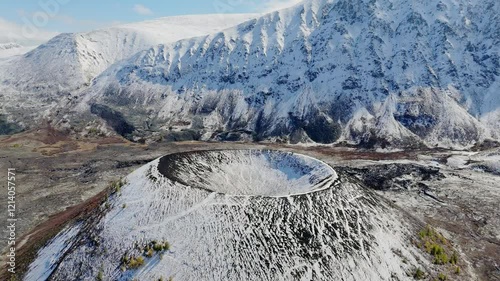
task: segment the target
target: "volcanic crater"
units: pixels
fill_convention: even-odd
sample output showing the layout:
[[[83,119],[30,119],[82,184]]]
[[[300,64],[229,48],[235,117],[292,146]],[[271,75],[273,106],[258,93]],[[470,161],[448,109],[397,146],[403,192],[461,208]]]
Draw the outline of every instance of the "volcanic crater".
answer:
[[[311,157],[295,153],[269,150],[216,150],[214,151],[202,151],[173,154],[162,157],[159,161],[158,170],[164,176],[174,181],[193,187],[228,195],[278,197],[298,195],[321,190],[330,187],[333,182],[338,179],[336,172],[327,164]]]
[[[135,171],[124,180],[128,183],[106,201],[93,219],[69,227],[40,250],[38,257],[31,265],[26,280],[36,280],[35,276],[50,276],[49,280],[90,280],[102,275],[111,280],[155,280],[172,277],[176,280],[389,280],[395,276],[403,281],[411,269],[420,263],[406,242],[408,230],[405,219],[374,194],[346,175],[337,174],[329,165],[319,160],[296,153],[268,150],[214,150],[171,154],[160,158]],[[172,247],[158,254],[147,252],[148,244],[167,240]],[[144,264],[138,267],[126,266],[132,257],[143,259]]]

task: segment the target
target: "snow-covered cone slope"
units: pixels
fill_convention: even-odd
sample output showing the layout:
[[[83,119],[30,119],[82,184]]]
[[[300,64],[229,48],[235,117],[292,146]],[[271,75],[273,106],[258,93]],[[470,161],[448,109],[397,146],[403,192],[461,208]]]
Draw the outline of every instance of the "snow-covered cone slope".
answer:
[[[51,93],[62,91],[67,92],[72,92],[89,83],[92,79],[117,61],[128,58],[138,52],[157,44],[173,42],[182,39],[213,33],[255,17],[255,15],[207,15],[181,16],[162,18],[150,21],[123,25],[84,33],[61,34],[23,56],[15,59],[5,66],[1,78],[4,84],[15,86],[17,90]]]
[[[418,263],[408,238],[407,223],[381,200],[348,179],[340,177],[325,163],[302,155],[273,151],[215,151],[185,153],[163,157],[145,166],[128,176],[126,184],[102,206],[101,214],[84,226],[78,225],[63,232],[39,252],[25,280],[36,280],[37,273],[50,274],[50,280],[93,280],[99,276],[103,280],[167,280],[170,276],[175,280],[370,280],[408,279],[407,275]],[[264,175],[259,188],[257,181],[246,177],[255,173],[251,171],[258,171]],[[304,185],[302,190],[297,190],[296,181]],[[53,253],[54,249],[62,249],[63,253]],[[279,189],[273,184],[281,182]],[[241,173],[244,166],[246,173]]]
[[[271,13],[216,34],[155,47],[104,73],[89,91],[85,102],[107,104],[132,116],[148,111],[148,125],[157,124],[165,128],[177,124],[191,124],[191,128],[200,129],[209,139],[214,132],[255,131],[258,138],[284,137],[296,141],[334,142],[342,139],[359,143],[382,142],[410,144],[424,142],[430,145],[468,145],[491,135],[499,137],[498,127],[490,125],[499,121],[489,106],[496,98],[500,65],[500,35],[499,2],[495,0],[478,1],[474,0],[408,1],[370,0],[308,0],[292,8]]]

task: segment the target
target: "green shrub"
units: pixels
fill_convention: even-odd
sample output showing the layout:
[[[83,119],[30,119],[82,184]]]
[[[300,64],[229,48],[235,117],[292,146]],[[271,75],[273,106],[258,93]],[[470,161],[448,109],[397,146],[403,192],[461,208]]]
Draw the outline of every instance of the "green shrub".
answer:
[[[460,267],[458,266],[456,266],[455,270],[455,274],[459,275],[461,271]]]
[[[144,258],[141,256],[140,256],[136,258],[131,258],[128,264],[128,267],[131,269],[135,269],[141,267],[144,263]]]
[[[447,280],[447,276],[445,274],[441,273],[438,275],[438,280],[441,281],[445,281]]]
[[[432,244],[430,252],[431,255],[436,256],[440,255],[445,252],[444,251],[444,250],[440,245],[436,244]]]
[[[447,255],[443,252],[437,255],[435,255],[434,262],[436,264],[438,264],[442,265],[448,263],[449,260]]]
[[[423,239],[426,237],[430,237],[432,233],[432,230],[428,224],[424,229],[422,229],[419,233],[420,238]]]
[[[458,256],[456,252],[453,252],[452,256],[450,258],[450,262],[451,264],[456,265],[458,262]]]
[[[443,265],[449,263],[456,264],[458,260],[458,256],[455,252],[451,258],[449,258],[445,250],[445,245],[449,243],[441,234],[437,232],[428,225],[418,233],[423,242],[423,246],[426,252],[430,254],[434,257],[433,263]]]
[[[125,266],[126,269],[136,269],[140,267],[144,264],[144,259],[142,256],[136,257],[131,257],[124,255],[121,260],[122,261],[122,265]]]
[[[155,243],[153,246],[154,251],[158,252],[163,251],[163,244],[159,243]]]
[[[426,227],[419,232],[419,235],[422,240],[428,240],[425,238],[428,238],[433,241],[437,242],[441,242],[442,244],[446,244],[447,242],[446,238],[442,235],[433,229],[431,226],[427,225],[426,226]]]
[[[170,249],[170,244],[166,241],[162,242],[154,241],[152,242],[153,248],[156,252],[167,251]]]
[[[126,181],[122,179],[119,180],[115,181],[114,181],[109,184],[109,188],[110,188],[112,194],[118,193],[121,189],[126,183]]]
[[[425,274],[420,268],[417,268],[413,275],[414,279],[419,280],[423,279]]]
[[[96,278],[97,281],[103,281],[104,279],[104,274],[102,268],[98,273],[98,274]]]
[[[121,267],[122,271],[126,271],[128,269],[136,269],[142,266],[145,262],[144,257],[151,258],[156,252],[160,252],[160,259],[162,254],[161,252],[166,251],[170,249],[170,244],[164,240],[164,242],[152,241],[144,247],[140,247],[137,242],[134,243],[134,247],[139,250],[142,251],[142,255],[137,257],[131,256],[124,254],[121,259]]]

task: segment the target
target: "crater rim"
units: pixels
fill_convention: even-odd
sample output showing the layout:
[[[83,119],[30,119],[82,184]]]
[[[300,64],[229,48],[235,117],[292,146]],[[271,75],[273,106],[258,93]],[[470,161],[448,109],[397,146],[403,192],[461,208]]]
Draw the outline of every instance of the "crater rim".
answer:
[[[218,149],[196,150],[171,153],[159,158],[157,168],[160,175],[175,183],[191,188],[233,197],[252,197],[265,198],[296,197],[325,190],[333,186],[338,179],[336,171],[329,165],[323,161],[313,157],[299,153],[274,149],[250,149]],[[225,180],[232,180],[247,184],[246,188],[236,186],[233,190],[229,185],[221,182]],[[235,174],[233,170],[240,171],[247,166],[251,171],[245,183],[245,175]],[[231,162],[231,156],[238,157],[255,157],[259,159],[245,159],[239,163]],[[211,160],[218,159],[219,165],[210,166],[202,160]],[[253,167],[247,164],[253,160],[261,161],[253,165],[265,165]],[[303,163],[303,166],[287,165],[289,160],[298,165]],[[288,181],[283,182],[285,176]],[[232,169],[227,170],[230,164]],[[264,179],[263,183],[258,181]],[[265,160],[270,161],[265,164]]]

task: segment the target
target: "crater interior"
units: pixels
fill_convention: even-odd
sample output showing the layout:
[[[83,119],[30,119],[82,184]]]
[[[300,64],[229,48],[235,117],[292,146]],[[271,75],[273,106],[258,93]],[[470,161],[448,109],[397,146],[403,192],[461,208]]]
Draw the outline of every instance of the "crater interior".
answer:
[[[190,152],[167,155],[160,159],[158,169],[161,174],[170,179],[192,187],[230,195],[278,197],[303,194],[327,188],[338,176],[329,165],[321,161],[301,154],[272,150],[224,150],[222,151],[206,151]]]

